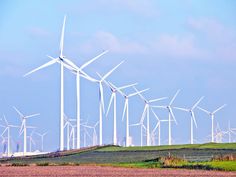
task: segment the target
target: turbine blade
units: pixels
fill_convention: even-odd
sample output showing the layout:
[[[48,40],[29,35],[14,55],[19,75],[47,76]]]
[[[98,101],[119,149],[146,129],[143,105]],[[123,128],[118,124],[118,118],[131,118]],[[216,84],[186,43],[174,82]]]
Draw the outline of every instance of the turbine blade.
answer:
[[[101,82],[99,83],[100,87],[100,91],[101,101],[103,113],[105,113],[104,102],[104,96],[102,83]]]
[[[135,86],[133,86],[134,90],[137,92],[140,97],[144,102],[148,102],[142,94],[140,93],[139,92]]]
[[[107,53],[109,51],[107,50],[103,52],[102,53],[95,57],[83,64],[80,68],[81,70],[86,67],[93,62],[99,58],[103,55]]]
[[[151,109],[151,110],[157,120],[160,121],[160,120],[152,108]]]
[[[135,84],[131,84],[119,87],[118,89],[122,90],[123,89],[129,88],[130,87],[135,86],[139,83],[133,83]]]
[[[111,105],[114,98],[114,94],[116,93],[112,93],[109,103],[109,104],[106,115],[107,118]]]
[[[174,96],[170,102],[169,105],[173,105],[172,104],[176,98],[180,91],[181,90],[177,90],[176,94]]]
[[[75,64],[70,60],[64,57],[63,59],[63,63],[66,63],[67,64],[74,69],[77,70],[78,73],[81,69]]]
[[[210,112],[198,106],[197,108],[208,114],[210,114]]]
[[[8,128],[6,127],[2,134],[0,135],[3,136],[5,132],[6,132]]]
[[[25,116],[17,109],[17,108],[13,106],[13,107],[18,114],[19,114],[21,118]]]
[[[175,109],[176,109],[188,112],[191,111],[189,109],[177,107],[172,107]]]
[[[155,127],[152,132],[153,134],[155,132],[157,128],[160,124],[160,121],[158,121]]]
[[[113,72],[123,63],[125,62],[123,61],[121,62],[117,65],[105,75],[103,76],[102,81],[105,79]]]
[[[127,111],[127,107],[128,103],[126,98],[125,103],[122,116],[122,122],[124,120],[125,112]]]
[[[65,14],[64,19],[62,29],[60,43],[60,57],[63,57],[63,53],[64,43],[64,38],[65,26],[66,20],[66,16]]]
[[[141,118],[140,123],[143,123],[144,120],[146,115],[147,109],[147,105],[145,105]]]
[[[23,117],[25,118],[29,118],[41,115],[38,113],[37,114],[33,114],[28,116]]]
[[[131,97],[144,92],[150,89],[148,88],[143,90],[127,95],[129,96],[127,97]]]
[[[23,77],[25,77],[39,70],[49,66],[57,62],[57,59],[53,59],[55,60],[52,60],[48,62],[33,70],[25,74]]]
[[[137,124],[131,124],[128,126],[137,126],[141,124],[139,123],[135,123]]]
[[[223,105],[214,111],[213,110],[213,114],[214,114],[225,107],[227,105],[225,104]]]
[[[7,126],[8,126],[8,122],[4,114],[3,117],[3,118]]]
[[[149,103],[152,103],[158,101],[164,100],[168,98],[169,97],[163,97],[161,98],[149,100]]]
[[[194,112],[191,112],[193,121],[194,121],[195,126],[197,129],[197,122],[196,121]]]
[[[166,106],[150,106],[154,108],[159,108],[166,109],[168,107]]]
[[[174,120],[177,125],[177,122],[172,110],[171,106],[169,109],[169,110],[173,119],[174,119]]]
[[[204,97],[201,97],[193,106],[191,109],[193,109],[191,110],[195,109],[202,100]]]

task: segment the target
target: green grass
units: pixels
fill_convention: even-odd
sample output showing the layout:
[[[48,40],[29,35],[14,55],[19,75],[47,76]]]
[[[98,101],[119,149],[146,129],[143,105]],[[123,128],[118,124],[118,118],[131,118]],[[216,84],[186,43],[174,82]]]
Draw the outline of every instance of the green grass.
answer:
[[[213,169],[217,169],[227,171],[236,171],[236,161],[212,161],[208,162],[201,162],[196,164],[207,165],[213,168]]]
[[[196,144],[178,145],[174,145],[168,146],[170,145],[156,146],[147,146],[139,147],[141,146],[127,147],[122,147],[114,146],[106,147],[96,150],[99,151],[107,152],[110,151],[139,151],[144,150],[142,151],[153,150],[165,150],[182,149],[235,149],[236,151],[236,143],[208,143],[206,144]]]

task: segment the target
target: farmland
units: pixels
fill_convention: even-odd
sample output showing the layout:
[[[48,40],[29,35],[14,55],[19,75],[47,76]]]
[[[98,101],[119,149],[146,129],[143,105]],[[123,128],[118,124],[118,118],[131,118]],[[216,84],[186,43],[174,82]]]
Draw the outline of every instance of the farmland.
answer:
[[[26,166],[28,165],[36,167],[39,166],[46,166],[50,165],[54,169],[58,166],[69,166],[74,168],[78,168],[78,166],[91,165],[97,166],[116,167],[150,168],[167,168],[160,161],[161,158],[172,157],[183,159],[185,163],[178,163],[174,166],[168,166],[171,168],[207,169],[210,170],[214,169],[219,170],[232,171],[236,171],[236,161],[211,161],[213,157],[221,157],[225,156],[229,154],[236,155],[236,143],[226,144],[211,144],[191,145],[160,146],[146,147],[131,147],[107,146],[99,147],[99,146],[78,150],[65,151],[52,153],[44,155],[33,156],[29,157],[19,157],[8,159],[1,159],[0,162],[2,166],[1,169],[2,170],[7,166],[12,166],[13,163],[15,167],[16,166]],[[26,167],[20,167],[23,168],[28,168]]]

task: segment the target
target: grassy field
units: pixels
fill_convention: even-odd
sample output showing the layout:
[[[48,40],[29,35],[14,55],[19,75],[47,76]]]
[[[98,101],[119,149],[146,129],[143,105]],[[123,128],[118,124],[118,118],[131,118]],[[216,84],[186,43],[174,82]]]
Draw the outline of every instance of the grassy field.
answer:
[[[170,164],[170,168],[201,168],[206,167],[206,169],[214,169],[232,171],[236,171],[236,161],[212,161],[212,158],[218,156],[223,156],[229,154],[236,154],[236,143],[224,144],[218,144],[208,143],[210,144],[190,145],[159,146],[145,147],[121,147],[115,146],[93,147],[85,149],[59,152],[51,153],[46,155],[42,155],[30,157],[26,157],[6,159],[1,159],[0,164],[4,165],[5,164],[36,164],[46,166],[51,164],[56,165],[69,165],[90,164],[107,165],[127,167],[152,168],[163,168],[163,162],[159,161],[161,157],[173,157],[181,159],[184,159],[184,164],[183,162],[175,164]]]
[[[236,143],[208,143],[206,144],[194,144],[178,145],[174,145],[168,146],[170,145],[158,146],[146,146],[142,147],[138,146],[130,147],[123,147],[115,146],[105,147],[98,150],[99,151],[133,151],[156,150],[166,150],[183,149],[232,149],[236,150]]]

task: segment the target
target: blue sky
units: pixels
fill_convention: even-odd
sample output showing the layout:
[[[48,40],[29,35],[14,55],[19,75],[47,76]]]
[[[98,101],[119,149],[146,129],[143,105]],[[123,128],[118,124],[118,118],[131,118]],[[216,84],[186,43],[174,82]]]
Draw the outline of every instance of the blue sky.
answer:
[[[226,129],[229,119],[233,127],[236,127],[235,112],[236,98],[235,94],[236,84],[236,2],[232,0],[223,1],[219,0],[175,0],[171,1],[157,0],[127,0],[65,1],[42,1],[16,0],[10,1],[2,0],[0,4],[1,11],[0,20],[0,80],[1,84],[0,91],[0,114],[5,114],[11,124],[20,124],[20,120],[12,108],[13,104],[26,114],[40,112],[41,116],[30,119],[28,124],[37,126],[39,131],[49,131],[45,141],[47,150],[54,150],[58,148],[59,116],[59,65],[55,65],[34,74],[27,78],[21,77],[28,71],[48,61],[47,54],[57,57],[59,50],[59,43],[63,16],[67,14],[65,37],[65,55],[79,65],[107,49],[111,51],[85,69],[88,74],[96,77],[95,72],[105,73],[122,60],[126,62],[108,79],[117,85],[121,85],[138,82],[138,89],[151,88],[145,95],[149,99],[165,96],[172,97],[178,88],[182,90],[173,105],[183,107],[189,107],[197,101],[201,96],[206,96],[200,104],[204,108],[213,110],[224,103],[228,106],[216,115],[216,120],[220,125],[222,129]],[[98,85],[82,80],[82,117],[92,125],[98,120]],[[188,114],[176,110],[175,113],[179,124],[173,126],[173,137],[177,143],[189,143],[189,128],[190,120]],[[71,117],[75,117],[75,78],[70,72],[66,71],[65,78],[65,94],[66,98],[65,112]],[[199,141],[203,141],[210,132],[210,120],[202,111],[196,110],[196,117],[199,128],[194,130],[195,138]],[[130,101],[131,106],[130,115],[131,123],[138,123],[144,105],[138,96]],[[111,114],[104,122],[104,142],[109,144],[112,140],[112,119]],[[125,134],[125,122],[121,121],[123,105],[123,99],[119,96],[118,117],[119,121],[118,138],[122,139]],[[139,128],[130,128],[135,144],[139,144]],[[167,125],[162,125],[163,144],[167,137]],[[110,94],[109,90],[105,88],[105,106],[107,107]],[[156,109],[157,114],[163,119],[167,119],[167,113]],[[14,130],[13,133],[15,141],[22,140],[16,136],[18,130]],[[151,117],[152,127],[156,124],[155,118]],[[167,104],[169,100],[158,103]],[[133,90],[127,90],[130,94]]]

